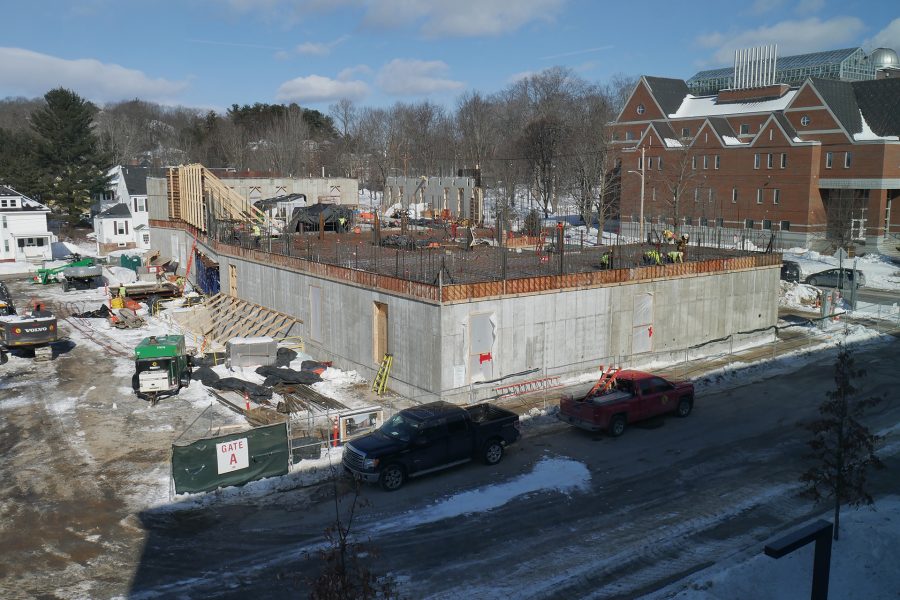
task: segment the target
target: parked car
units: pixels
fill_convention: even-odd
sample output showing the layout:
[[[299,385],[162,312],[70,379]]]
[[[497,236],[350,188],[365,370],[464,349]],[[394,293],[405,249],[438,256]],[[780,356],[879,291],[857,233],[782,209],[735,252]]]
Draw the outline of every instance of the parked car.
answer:
[[[812,274],[807,277],[805,282],[811,285],[825,287],[831,287],[843,289],[845,287],[849,288],[854,281],[857,288],[867,285],[866,284],[864,273],[858,270],[835,268]]]
[[[487,403],[463,408],[447,402],[438,401],[403,410],[389,419],[375,432],[353,440],[345,446],[342,462],[346,470],[362,480],[379,483],[386,491],[398,490],[407,479],[451,467],[479,457],[485,464],[494,465],[502,459],[505,447],[519,439],[519,417],[515,413]]]
[[[800,265],[796,262],[788,260],[784,260],[781,268],[780,279],[790,282],[799,282],[801,275]]]
[[[692,410],[694,401],[694,385],[689,382],[672,382],[653,374],[635,370],[624,370],[617,373],[608,389],[593,390],[583,397],[563,396],[560,402],[559,419],[577,427],[590,431],[606,430],[612,437],[618,437],[625,431],[626,425],[664,414],[672,413],[679,417],[687,417]]]

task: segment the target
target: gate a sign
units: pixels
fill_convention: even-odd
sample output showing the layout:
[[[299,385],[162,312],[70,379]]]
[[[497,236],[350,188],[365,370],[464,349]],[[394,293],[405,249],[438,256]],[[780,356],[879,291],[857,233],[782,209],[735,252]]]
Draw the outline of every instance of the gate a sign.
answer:
[[[247,468],[249,467],[249,447],[247,437],[216,444],[217,464],[218,474],[221,474]]]

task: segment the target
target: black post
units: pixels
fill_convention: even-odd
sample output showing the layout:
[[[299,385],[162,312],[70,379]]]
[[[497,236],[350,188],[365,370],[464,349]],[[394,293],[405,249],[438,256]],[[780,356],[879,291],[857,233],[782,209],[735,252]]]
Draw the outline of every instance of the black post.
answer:
[[[817,520],[816,522],[795,531],[765,546],[764,553],[768,556],[778,559],[812,542],[815,545],[811,596],[811,600],[827,600],[829,583],[833,527],[832,523],[822,520]]]

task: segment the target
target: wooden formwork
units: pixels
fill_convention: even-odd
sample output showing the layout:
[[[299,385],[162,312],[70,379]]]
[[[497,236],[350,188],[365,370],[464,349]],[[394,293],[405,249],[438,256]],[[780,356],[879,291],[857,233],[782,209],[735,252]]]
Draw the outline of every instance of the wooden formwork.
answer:
[[[207,208],[206,201],[209,200],[218,217],[237,220],[265,222],[267,218],[265,214],[222,182],[206,168],[199,164],[191,164],[168,168],[167,181],[169,214],[172,218],[181,220],[202,232],[207,232]]]
[[[259,337],[288,338],[293,326],[301,324],[300,319],[221,293],[210,298],[205,305],[206,312],[191,328],[210,340],[223,344],[234,337]]]

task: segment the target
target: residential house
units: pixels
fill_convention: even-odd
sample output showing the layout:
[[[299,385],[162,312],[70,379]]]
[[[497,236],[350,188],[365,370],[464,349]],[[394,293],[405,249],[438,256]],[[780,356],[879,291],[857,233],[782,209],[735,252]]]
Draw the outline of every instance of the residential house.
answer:
[[[98,253],[102,255],[119,249],[132,249],[145,250],[150,248],[149,224],[147,206],[147,178],[151,170],[145,167],[117,166],[109,171],[109,182],[105,191],[96,197],[94,224]]]
[[[47,217],[49,210],[46,206],[18,192],[9,186],[0,185],[0,262],[39,262],[52,259],[52,243],[58,239],[48,229]]]

